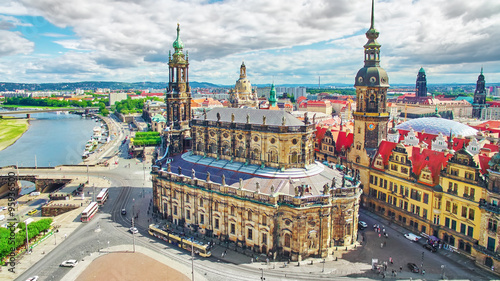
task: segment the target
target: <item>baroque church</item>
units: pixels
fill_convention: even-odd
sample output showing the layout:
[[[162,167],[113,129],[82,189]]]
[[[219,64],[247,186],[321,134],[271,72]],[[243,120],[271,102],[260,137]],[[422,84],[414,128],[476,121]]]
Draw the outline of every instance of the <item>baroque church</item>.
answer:
[[[246,66],[243,62],[240,68],[240,78],[236,82],[235,89],[230,90],[230,95],[229,100],[231,107],[236,108],[244,107],[251,108],[257,108],[258,102],[257,95],[250,82],[247,78]]]
[[[197,233],[226,242],[233,246],[274,257],[299,261],[308,257],[328,257],[337,246],[354,246],[358,235],[358,215],[361,192],[358,176],[350,171],[342,172],[322,165],[314,160],[314,124],[305,116],[303,121],[282,110],[243,108],[215,108],[194,119],[190,114],[188,103],[191,99],[187,75],[188,61],[182,52],[183,45],[180,41],[178,28],[174,56],[169,61],[169,88],[167,94],[167,117],[170,129],[167,133],[167,147],[172,148],[171,161],[159,161],[152,167],[153,199],[154,211],[168,221],[167,226],[174,224],[184,226]],[[246,78],[246,68],[242,63],[234,97],[236,106],[249,107],[254,96],[249,82]],[[276,107],[275,91],[273,86],[269,109]],[[189,145],[193,148],[188,152],[182,153]]]

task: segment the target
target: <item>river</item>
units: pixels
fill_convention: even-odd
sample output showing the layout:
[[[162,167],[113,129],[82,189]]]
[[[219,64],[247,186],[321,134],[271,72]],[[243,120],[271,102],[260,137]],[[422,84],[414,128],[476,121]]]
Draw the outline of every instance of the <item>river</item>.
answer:
[[[0,167],[19,164],[20,167],[35,166],[35,156],[37,166],[55,166],[65,164],[77,164],[82,162],[82,154],[85,148],[85,144],[93,134],[93,128],[101,124],[93,119],[87,119],[75,114],[37,113],[33,113],[31,117],[29,129],[13,144],[0,152]]]

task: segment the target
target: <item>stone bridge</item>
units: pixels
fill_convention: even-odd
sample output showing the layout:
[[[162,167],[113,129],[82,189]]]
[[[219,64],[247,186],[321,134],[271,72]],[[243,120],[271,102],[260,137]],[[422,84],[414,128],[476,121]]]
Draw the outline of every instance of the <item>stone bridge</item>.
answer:
[[[11,176],[7,175],[5,176],[0,176],[0,198],[6,196],[9,192],[9,179],[15,183],[15,187],[17,195],[20,191],[20,186],[21,186],[19,181],[26,181],[34,183],[37,191],[42,192],[50,192],[61,187],[62,186],[72,181],[71,179],[63,178],[45,178],[35,175],[18,175],[20,176],[15,175]]]

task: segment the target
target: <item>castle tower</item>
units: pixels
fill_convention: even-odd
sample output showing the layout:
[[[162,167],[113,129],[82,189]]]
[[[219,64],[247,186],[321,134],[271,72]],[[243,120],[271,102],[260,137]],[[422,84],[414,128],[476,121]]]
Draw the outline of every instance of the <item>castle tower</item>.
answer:
[[[177,35],[176,39],[173,43],[174,52],[173,56],[169,51],[169,82],[166,95],[166,110],[167,114],[166,119],[169,130],[165,136],[166,140],[165,142],[168,147],[169,154],[172,155],[178,154],[191,147],[191,141],[190,120],[192,119],[191,102],[191,95],[189,83],[188,68],[189,68],[188,53],[184,54],[183,51],[184,45],[180,38],[180,28],[178,23],[177,28]]]
[[[191,119],[191,96],[188,75],[189,64],[187,51],[185,56],[183,52],[184,45],[180,38],[180,28],[178,23],[177,28],[177,37],[173,44],[174,52],[173,56],[169,51],[169,83],[166,96],[167,116],[167,125],[172,127],[172,129],[184,129],[189,127],[189,122]]]
[[[478,78],[474,95],[473,108],[472,117],[475,118],[481,118],[483,108],[487,107],[486,100],[485,79],[484,75],[483,74],[483,68],[481,68],[481,72]]]
[[[422,66],[418,73],[416,83],[416,97],[426,97],[427,95],[427,84],[425,71]]]
[[[246,69],[244,62],[243,61],[240,70],[240,78],[236,82],[235,89],[231,90],[229,100],[232,108],[238,108],[244,106],[253,108],[257,107],[257,95],[253,92],[252,87],[250,82],[247,78]]]
[[[372,12],[370,29],[365,33],[368,41],[364,46],[364,67],[359,70],[355,79],[355,84],[357,100],[357,105],[356,110],[353,114],[354,122],[354,147],[351,154],[353,163],[361,163],[361,158],[365,158],[365,164],[369,165],[369,159],[362,156],[367,154],[370,155],[376,151],[380,142],[387,137],[387,128],[389,117],[387,110],[386,94],[389,86],[388,81],[388,76],[385,70],[380,67],[380,45],[376,40],[380,34],[374,27],[374,2],[372,1]]]

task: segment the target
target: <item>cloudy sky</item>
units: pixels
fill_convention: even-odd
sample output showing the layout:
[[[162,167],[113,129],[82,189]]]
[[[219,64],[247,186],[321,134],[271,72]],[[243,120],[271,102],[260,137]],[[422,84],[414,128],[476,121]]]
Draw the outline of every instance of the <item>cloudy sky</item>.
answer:
[[[353,84],[356,73],[363,65],[363,46],[366,42],[365,32],[370,26],[371,0],[117,0],[1,0],[0,5],[0,82],[51,82],[106,81],[140,82],[145,81],[168,81],[167,61],[176,33],[176,25],[180,22],[181,38],[190,58],[190,81],[230,85],[238,79],[241,62],[245,62],[249,79],[255,84],[277,83],[315,84],[321,76],[321,83],[340,83]],[[487,83],[500,83],[500,0],[377,0],[375,4],[375,27],[380,33],[378,41],[381,45],[381,65],[389,74],[390,84],[415,83],[417,73],[421,66],[427,71],[428,83],[474,83],[483,65]]]

